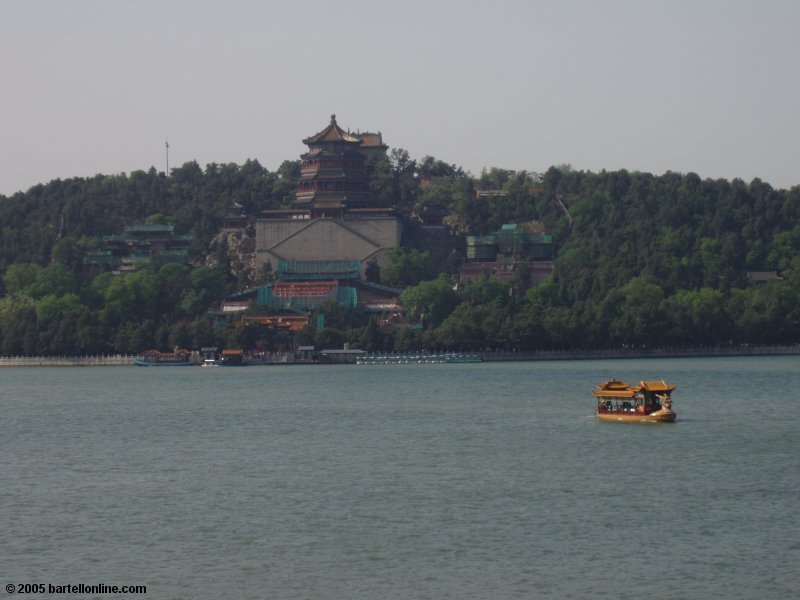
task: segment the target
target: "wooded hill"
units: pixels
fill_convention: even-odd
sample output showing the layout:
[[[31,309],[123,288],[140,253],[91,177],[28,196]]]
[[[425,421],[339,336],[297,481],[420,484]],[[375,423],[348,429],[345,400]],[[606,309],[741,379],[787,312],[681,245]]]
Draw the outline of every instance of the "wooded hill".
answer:
[[[554,239],[557,251],[554,274],[541,285],[528,290],[525,267],[510,286],[487,277],[454,291],[450,265],[435,264],[421,248],[395,252],[395,262],[378,277],[385,283],[408,286],[402,300],[424,324],[424,331],[380,331],[376,321],[331,305],[321,307],[327,327],[320,332],[307,327],[296,340],[328,347],[346,341],[366,349],[407,350],[417,348],[483,349],[596,348],[624,345],[671,346],[800,342],[800,187],[780,191],[759,180],[703,180],[695,174],[652,174],[622,171],[593,173],[555,166],[542,174],[491,169],[474,178],[457,167],[429,157],[415,161],[404,150],[395,150],[370,173],[376,205],[393,206],[408,220],[428,206],[445,207],[455,234],[495,232],[502,224],[540,220]],[[275,173],[250,160],[242,165],[188,163],[166,175],[153,169],[118,175],[58,180],[0,199],[0,354],[77,354],[101,352],[138,352],[147,347],[222,345],[252,345],[260,334],[246,328],[224,331],[213,328],[206,311],[226,294],[255,283],[232,277],[224,253],[208,250],[226,211],[236,201],[252,219],[265,209],[289,206],[299,174],[298,161],[285,161]],[[102,247],[102,236],[120,233],[126,225],[148,222],[171,222],[178,233],[194,235],[188,266],[154,262],[136,272],[118,276],[83,268],[84,252]],[[781,278],[760,287],[752,284],[748,272],[776,272]],[[503,190],[505,195],[477,199],[477,189]],[[269,340],[276,348],[288,341]]]

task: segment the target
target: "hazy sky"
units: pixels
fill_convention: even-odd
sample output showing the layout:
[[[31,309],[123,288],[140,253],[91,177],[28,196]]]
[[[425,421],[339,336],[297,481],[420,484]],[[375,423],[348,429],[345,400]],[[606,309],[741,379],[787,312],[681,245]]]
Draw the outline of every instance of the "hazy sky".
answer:
[[[390,148],[405,148],[415,158],[431,155],[478,175],[485,166],[540,172],[566,162],[576,169],[697,172],[702,178],[760,178],[780,189],[800,184],[798,145],[800,138],[800,0],[725,0],[377,1],[158,1],[1,0],[0,11],[0,193],[7,195],[53,179],[165,168],[165,140],[170,140],[170,167],[195,159],[201,165],[257,159],[270,170],[306,151],[301,140],[325,127],[332,112],[344,129],[380,131]]]

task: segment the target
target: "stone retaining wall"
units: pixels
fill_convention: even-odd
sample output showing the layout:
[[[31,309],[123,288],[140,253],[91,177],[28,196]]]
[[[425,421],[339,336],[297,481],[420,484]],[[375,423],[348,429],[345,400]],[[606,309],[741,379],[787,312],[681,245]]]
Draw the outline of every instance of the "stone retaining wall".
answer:
[[[84,356],[70,357],[66,356],[54,357],[50,356],[30,357],[0,357],[0,367],[39,366],[131,366],[135,357],[132,355],[99,355],[97,356]]]

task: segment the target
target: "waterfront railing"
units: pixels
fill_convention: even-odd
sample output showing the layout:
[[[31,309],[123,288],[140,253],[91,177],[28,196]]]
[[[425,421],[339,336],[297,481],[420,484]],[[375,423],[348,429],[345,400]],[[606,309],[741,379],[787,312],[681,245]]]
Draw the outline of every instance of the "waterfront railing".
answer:
[[[585,360],[612,359],[717,357],[736,356],[773,356],[800,355],[800,343],[795,345],[753,346],[749,345],[710,347],[654,348],[637,347],[610,349],[571,349],[528,351],[487,350],[478,352],[459,352],[453,351],[437,352],[421,351],[404,353],[392,352],[372,352],[359,355],[350,362],[357,360],[359,364],[414,364],[460,362],[540,361],[553,360]],[[135,354],[108,354],[103,355],[67,356],[0,356],[0,367],[39,366],[133,366]],[[249,364],[317,364],[313,358],[303,359],[290,352],[276,352]]]
[[[0,367],[33,366],[124,366],[133,365],[134,355],[124,354],[114,354],[112,355],[57,356],[0,356]]]

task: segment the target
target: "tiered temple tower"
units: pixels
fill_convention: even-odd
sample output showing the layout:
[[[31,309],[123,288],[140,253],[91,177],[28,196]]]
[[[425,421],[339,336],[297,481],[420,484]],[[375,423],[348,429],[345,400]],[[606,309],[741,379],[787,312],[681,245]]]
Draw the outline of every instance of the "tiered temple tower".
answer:
[[[369,193],[362,149],[363,140],[355,134],[344,131],[337,123],[335,115],[331,115],[330,124],[325,129],[303,140],[309,148],[308,152],[302,155],[301,174],[294,204],[295,208],[310,211],[310,218],[326,217],[341,218],[348,209],[362,208],[368,205]]]
[[[385,156],[386,149],[380,133],[351,133],[340,128],[333,114],[325,129],[303,140],[309,151],[301,155],[301,173],[292,208],[266,210],[256,224],[256,265],[258,270],[269,264],[274,273],[302,274],[304,278],[317,280],[322,276],[340,281],[342,268],[346,271],[364,272],[367,262],[374,259],[381,267],[388,263],[387,252],[400,243],[401,222],[392,209],[371,206],[371,197],[368,185],[368,167]]]

